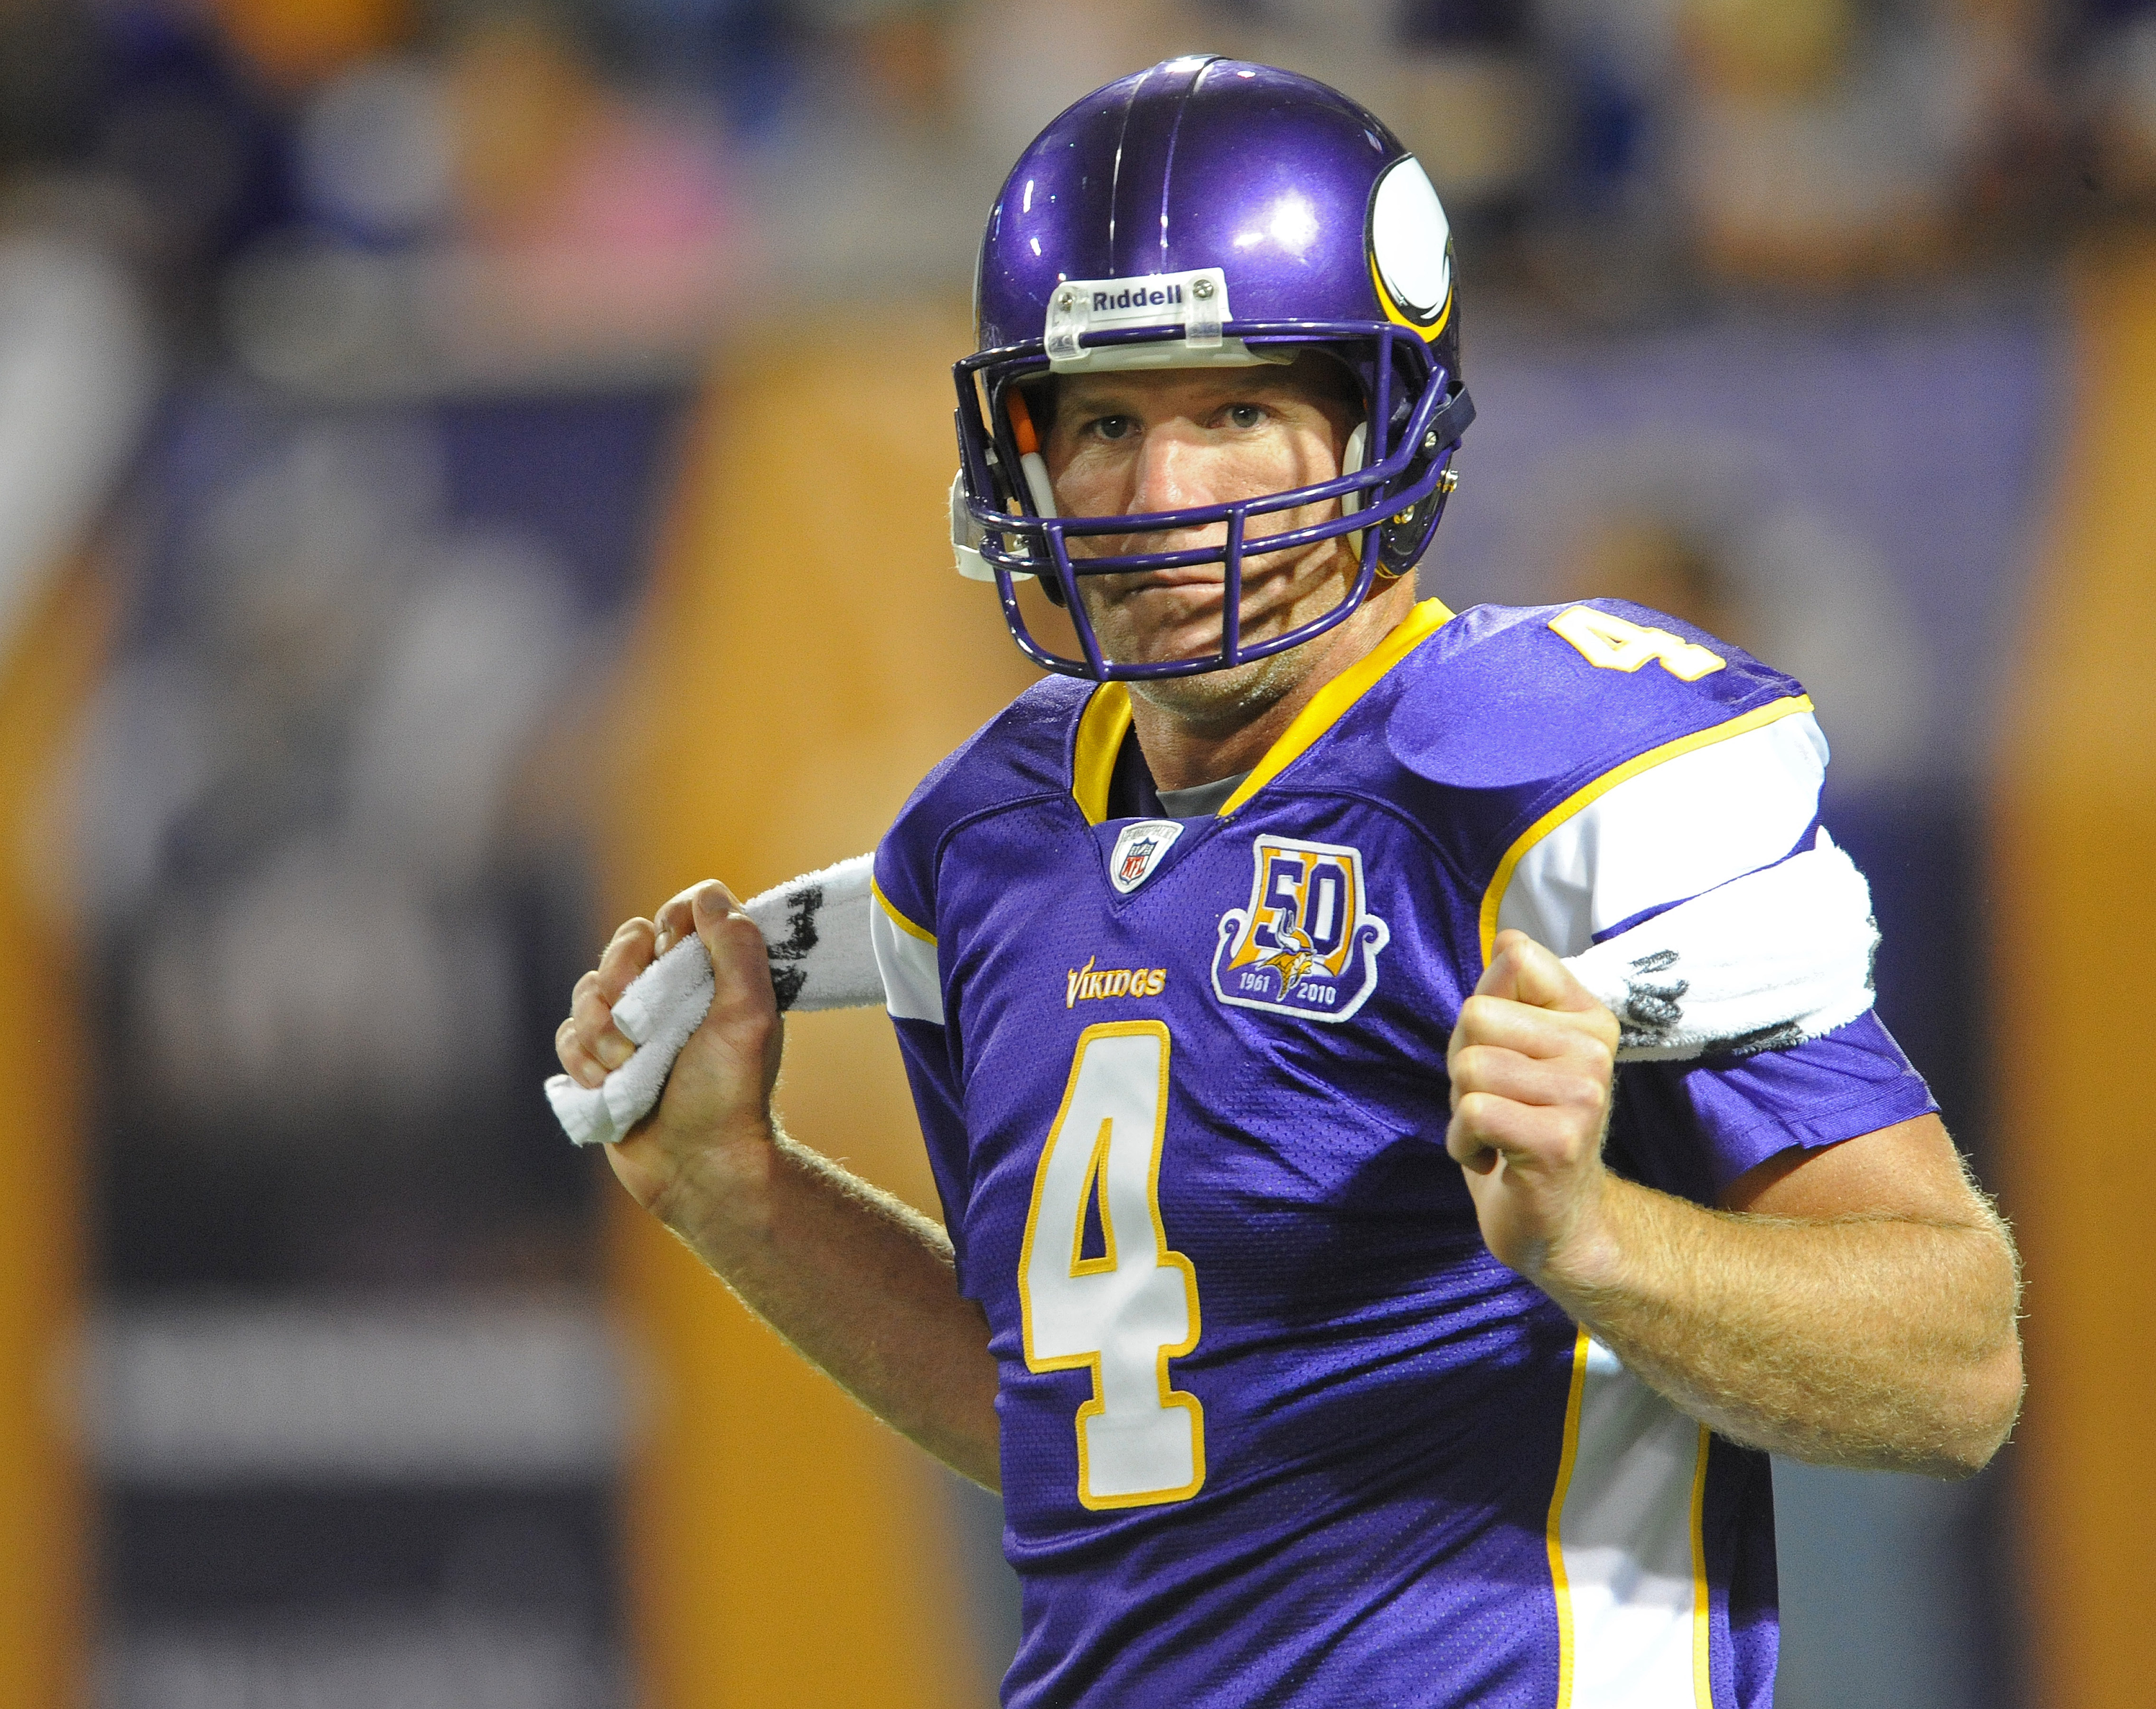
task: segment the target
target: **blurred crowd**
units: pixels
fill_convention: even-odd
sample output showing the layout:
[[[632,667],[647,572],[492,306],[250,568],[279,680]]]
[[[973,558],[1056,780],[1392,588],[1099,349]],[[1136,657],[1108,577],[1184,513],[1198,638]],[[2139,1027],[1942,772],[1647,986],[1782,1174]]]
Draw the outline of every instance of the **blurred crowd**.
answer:
[[[2132,0],[7,0],[0,8],[0,231],[63,236],[116,261],[146,290],[167,348],[229,355],[263,378],[342,391],[663,366],[704,347],[712,328],[793,304],[962,288],[979,218],[1009,159],[1049,111],[1111,75],[1192,49],[1269,59],[1333,80],[1389,117],[1424,159],[1471,242],[1461,247],[1476,289],[1605,320],[1651,315],[1706,287],[1815,291],[2010,269],[2070,229],[2156,208],[2156,3]]]
[[[1976,803],[2064,387],[2052,283],[2071,244],[2156,220],[2156,0],[0,0],[0,655],[49,645],[70,577],[114,614],[18,865],[85,966],[93,1373],[103,1703],[331,1704],[399,1702],[608,1709],[624,1700],[625,1551],[615,1515],[635,1388],[603,1314],[597,1170],[559,1140],[537,1091],[560,1003],[601,928],[591,788],[641,740],[610,695],[630,637],[675,621],[756,685],[793,673],[800,635],[895,673],[883,619],[838,600],[804,618],[785,575],[838,546],[877,553],[914,604],[954,592],[939,533],[950,359],[983,216],[1013,157],[1056,110],[1108,79],[1190,50],[1265,59],[1327,80],[1383,114],[1429,167],[1458,230],[1481,423],[1439,566],[1452,603],[1618,593],[1686,616],[1801,673],[1836,743],[1835,828],[1871,870],[1889,935],[1881,1000],[1982,1158],[1986,1137]],[[1869,1660],[1823,1639],[1791,1648],[1786,1703],[2011,1703],[1995,1479],[1970,1493],[1794,1486],[1784,1533],[1794,1637],[1881,1626]],[[835,724],[778,820],[818,794],[858,806],[873,743]],[[993,1515],[971,1514],[980,1606],[1008,1615]],[[842,490],[824,423],[860,411]],[[518,1357],[478,1362],[509,1295]],[[895,691],[861,726],[919,733]],[[685,728],[687,675],[647,695]]]

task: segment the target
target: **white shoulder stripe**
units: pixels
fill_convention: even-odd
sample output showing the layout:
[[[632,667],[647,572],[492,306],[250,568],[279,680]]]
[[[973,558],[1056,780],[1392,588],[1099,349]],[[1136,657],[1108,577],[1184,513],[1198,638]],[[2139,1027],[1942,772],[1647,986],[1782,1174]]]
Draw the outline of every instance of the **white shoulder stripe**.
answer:
[[[878,889],[869,918],[870,941],[890,1013],[895,1019],[923,1020],[942,1025],[944,1019],[937,943],[898,916]]]
[[[1794,713],[1732,738],[1690,750],[1626,779],[1558,825],[1521,855],[1498,906],[1497,929],[1518,928],[1563,956],[1578,955],[1602,932],[1645,910],[1685,900],[1789,855],[1816,813],[1827,757],[1826,739],[1811,713]]]

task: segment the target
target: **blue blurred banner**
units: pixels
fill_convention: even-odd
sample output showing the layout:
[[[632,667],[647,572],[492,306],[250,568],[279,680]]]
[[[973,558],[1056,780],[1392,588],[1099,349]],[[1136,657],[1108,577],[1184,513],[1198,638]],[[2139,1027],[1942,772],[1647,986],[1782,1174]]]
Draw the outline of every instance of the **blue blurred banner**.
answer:
[[[84,1401],[104,1505],[101,1701],[116,1707],[219,1701],[426,1703],[614,1704],[624,1688],[613,1528],[634,1359],[600,1309],[589,1162],[562,1143],[539,1094],[557,1008],[595,942],[580,757],[649,562],[656,499],[682,399],[673,393],[462,400],[402,407],[313,408],[213,386],[171,401],[131,506],[121,645],[90,706],[76,773],[79,896],[93,952],[92,1047],[102,1064],[96,1268],[107,1307]]]

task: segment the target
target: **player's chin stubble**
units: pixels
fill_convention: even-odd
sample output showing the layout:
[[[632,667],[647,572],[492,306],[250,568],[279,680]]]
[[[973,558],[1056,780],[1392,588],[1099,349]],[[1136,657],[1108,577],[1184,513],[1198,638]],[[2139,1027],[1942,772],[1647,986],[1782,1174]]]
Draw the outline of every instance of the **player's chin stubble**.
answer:
[[[1337,629],[1289,650],[1245,665],[1188,676],[1132,681],[1130,691],[1199,733],[1228,734],[1259,717],[1295,691],[1340,636]],[[1332,567],[1306,583],[1303,593],[1284,610],[1281,602],[1245,597],[1243,631],[1245,642],[1259,640],[1320,616],[1331,604],[1315,602],[1312,596],[1325,590],[1334,601],[1345,597],[1353,573],[1352,560],[1336,574]]]
[[[1292,692],[1310,668],[1306,646],[1232,668],[1190,676],[1131,682],[1131,692],[1200,734],[1228,733],[1253,721]]]

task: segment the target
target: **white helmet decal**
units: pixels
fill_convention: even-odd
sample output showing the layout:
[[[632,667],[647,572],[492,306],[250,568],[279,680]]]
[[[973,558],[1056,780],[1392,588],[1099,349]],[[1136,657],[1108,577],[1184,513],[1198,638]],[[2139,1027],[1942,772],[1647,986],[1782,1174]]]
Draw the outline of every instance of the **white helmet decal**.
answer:
[[[1403,315],[1413,324],[1425,327],[1440,319],[1451,290],[1448,219],[1426,172],[1413,156],[1404,156],[1388,167],[1374,190],[1370,216],[1370,246],[1381,285]]]

